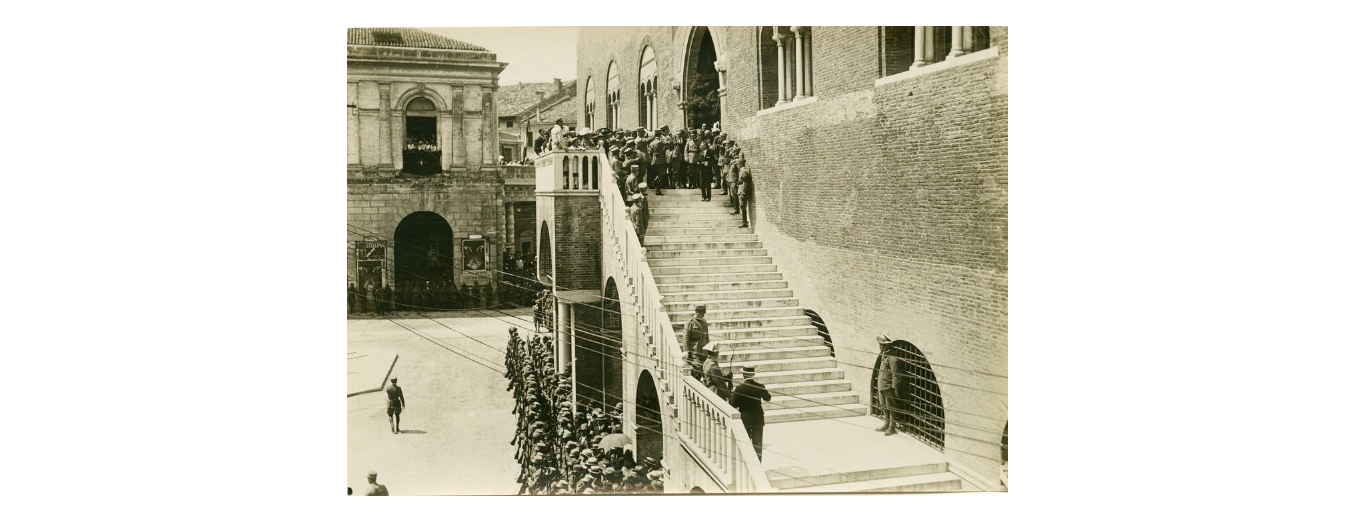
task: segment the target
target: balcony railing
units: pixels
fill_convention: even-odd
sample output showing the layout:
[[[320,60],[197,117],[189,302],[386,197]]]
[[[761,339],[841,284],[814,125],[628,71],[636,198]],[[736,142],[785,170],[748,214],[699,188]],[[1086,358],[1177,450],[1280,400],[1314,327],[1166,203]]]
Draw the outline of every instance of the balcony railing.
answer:
[[[678,437],[724,487],[727,492],[773,492],[737,411],[693,378],[683,374],[685,356],[662,302],[662,298],[633,225],[625,212],[626,208],[616,183],[612,182],[612,169],[602,152],[557,152],[542,158],[556,161],[543,164],[538,160],[538,190],[546,190],[539,183],[546,182],[545,175],[558,183],[565,179],[564,170],[556,164],[561,157],[598,158],[591,172],[600,192],[604,255],[613,255],[631,292],[620,296],[624,312],[634,315],[640,341],[631,347],[635,350],[632,360],[650,369],[660,389],[668,422],[675,421]],[[593,163],[584,161],[591,168]]]
[[[405,149],[403,152],[403,164],[402,171],[408,174],[417,175],[430,175],[442,172],[441,163],[441,150],[434,150]]]
[[[584,151],[555,150],[543,154],[535,160],[536,172],[536,191],[599,190],[600,167],[606,163],[601,151]],[[607,179],[611,178],[608,172]]]

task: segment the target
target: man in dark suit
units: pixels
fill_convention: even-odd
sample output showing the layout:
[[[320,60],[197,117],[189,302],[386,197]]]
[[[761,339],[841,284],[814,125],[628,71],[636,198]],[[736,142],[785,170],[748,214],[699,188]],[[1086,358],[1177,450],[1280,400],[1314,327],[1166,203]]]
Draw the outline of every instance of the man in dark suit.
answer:
[[[885,424],[876,430],[882,432],[887,436],[897,434],[896,426],[898,403],[897,393],[902,387],[902,374],[900,361],[891,350],[890,345],[892,341],[886,336],[882,334],[877,337],[880,350],[880,362],[876,380],[877,401],[883,412]]]
[[[759,462],[762,458],[762,450],[764,419],[764,414],[761,401],[771,401],[771,395],[764,385],[752,379],[756,376],[755,367],[745,366],[742,371],[744,380],[733,392],[733,397],[730,404],[740,411],[742,421],[754,446]]]

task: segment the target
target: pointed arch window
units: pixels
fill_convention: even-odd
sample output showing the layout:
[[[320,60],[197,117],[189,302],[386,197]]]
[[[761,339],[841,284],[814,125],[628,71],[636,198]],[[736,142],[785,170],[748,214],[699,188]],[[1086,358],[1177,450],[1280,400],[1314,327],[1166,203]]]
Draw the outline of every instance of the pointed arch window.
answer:
[[[639,74],[639,126],[651,130],[656,128],[657,68],[653,48],[646,45],[641,55]]]
[[[618,72],[615,61],[612,61],[608,67],[606,90],[607,92],[607,109],[606,124],[607,128],[615,128],[619,120],[619,111],[620,89],[618,78]]]
[[[595,125],[595,107],[593,83],[591,76],[586,79],[584,99],[584,128],[593,129]]]

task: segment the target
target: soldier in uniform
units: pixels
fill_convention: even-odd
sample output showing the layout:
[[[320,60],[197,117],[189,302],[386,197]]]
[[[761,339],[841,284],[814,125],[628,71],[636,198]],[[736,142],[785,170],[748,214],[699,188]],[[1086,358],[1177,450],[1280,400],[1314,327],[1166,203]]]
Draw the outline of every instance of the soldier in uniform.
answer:
[[[348,314],[351,315],[355,313],[356,309],[356,287],[354,282],[350,282],[348,286],[347,292],[348,296]]]
[[[370,471],[367,476],[369,485],[364,495],[369,496],[388,496],[388,490],[384,485],[377,483],[377,471]]]
[[[744,380],[734,391],[730,404],[740,411],[743,423],[754,446],[758,459],[762,459],[764,416],[761,401],[771,401],[771,396],[763,384],[754,380],[756,372],[754,367],[745,366],[742,371]]]
[[[719,397],[725,400],[729,400],[732,393],[731,377],[719,363],[719,343],[714,343],[710,348],[702,367],[702,372],[705,378],[704,383],[710,388],[714,390]]]
[[[739,207],[743,221],[740,228],[745,228],[749,227],[749,208],[750,202],[753,192],[753,185],[751,173],[751,169],[746,166],[746,162],[740,158],[739,165],[739,182],[737,191],[739,199]]]
[[[398,434],[399,428],[400,415],[403,409],[407,407],[402,390],[397,384],[397,378],[393,377],[390,380],[390,387],[386,389],[388,399],[387,410],[392,432]]]
[[[695,307],[695,315],[686,324],[684,330],[684,343],[689,361],[692,365],[693,375],[699,380],[703,379],[704,346],[709,340],[708,334],[709,328],[708,323],[704,316],[708,307],[704,304],[700,304]]]
[[[901,388],[903,376],[900,359],[894,355],[890,347],[892,341],[886,336],[882,334],[877,337],[880,350],[880,363],[876,381],[877,402],[883,412],[885,424],[876,430],[887,436],[896,435],[897,407],[898,403],[897,390]]]
[[[662,190],[667,181],[667,140],[666,136],[658,136],[653,139],[649,146],[652,165],[647,182],[656,189],[656,195],[664,195]]]

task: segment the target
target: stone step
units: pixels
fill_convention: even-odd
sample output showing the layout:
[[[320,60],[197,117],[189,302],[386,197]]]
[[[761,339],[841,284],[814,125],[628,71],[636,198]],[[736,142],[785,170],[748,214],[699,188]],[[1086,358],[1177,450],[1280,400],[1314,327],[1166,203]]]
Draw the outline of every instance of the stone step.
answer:
[[[739,351],[749,349],[761,349],[795,347],[827,347],[821,336],[813,336],[770,338],[760,338],[737,340],[721,340],[721,350],[728,350]]]
[[[732,208],[718,206],[708,203],[703,203],[699,205],[655,205],[650,207],[650,216],[663,215],[700,215],[705,214],[728,215],[732,215]]]
[[[713,223],[709,226],[691,226],[678,221],[665,222],[658,226],[654,225],[660,223],[651,223],[646,231],[646,242],[650,236],[665,237],[683,237],[683,238],[670,239],[676,241],[693,240],[684,237],[694,235],[705,236],[744,235],[749,233],[749,228],[740,227],[739,224],[729,225],[729,223]]]
[[[844,380],[828,380],[826,381],[811,381],[765,384],[773,399],[777,396],[798,396],[812,394],[835,392],[847,392],[852,390],[851,382]],[[741,371],[741,366],[735,368],[736,372]]]
[[[663,235],[645,234],[645,242],[651,246],[655,246],[663,244],[685,244],[685,242],[718,242],[722,241],[741,242],[757,241],[757,234],[749,233],[727,233],[722,235]]]
[[[937,492],[962,491],[962,480],[956,475],[949,472],[944,473],[857,482],[852,482],[814,487],[796,488],[793,492],[810,494],[821,493],[883,493],[906,492]]]
[[[844,405],[861,403],[860,394],[854,391],[843,391],[845,392],[817,393],[794,396],[774,396],[771,401],[762,403],[764,410],[796,409],[828,405]]]
[[[749,273],[721,273],[665,276],[655,276],[654,280],[657,285],[729,282],[743,282],[781,280],[783,276],[777,272],[751,272]]]
[[[707,292],[726,291],[772,289],[784,289],[788,287],[788,281],[739,281],[734,282],[694,283],[664,284],[657,285],[658,290],[663,294],[674,293]]]
[[[809,357],[787,358],[763,361],[755,365],[759,374],[758,378],[760,382],[762,373],[773,373],[787,371],[799,371],[829,369],[835,369],[837,365],[836,359],[831,356],[813,356]],[[739,370],[743,364],[726,360],[721,348],[721,360],[720,365],[731,371]]]
[[[777,272],[778,267],[773,264],[712,265],[680,265],[664,267],[650,263],[650,267],[655,278],[665,276],[694,275],[730,274],[741,273],[758,273]]]
[[[844,379],[844,371],[840,369],[835,369],[835,363],[833,368],[795,369],[779,371],[765,371],[758,365],[756,380],[766,385],[797,382],[835,381]],[[735,387],[744,381],[740,372],[735,372],[733,376],[733,383]]]
[[[733,340],[731,341],[753,339],[786,337],[807,336],[817,334],[817,328],[812,325],[790,325],[788,326],[773,326],[737,329],[726,329],[711,331],[711,341]]]
[[[656,260],[660,259],[699,258],[747,257],[767,257],[767,250],[763,249],[707,249],[705,250],[692,250],[646,251],[645,255],[647,259]]]
[[[683,220],[651,220],[646,231],[646,235],[655,233],[666,234],[682,233],[669,230],[677,229],[697,230],[692,234],[710,234],[721,233],[719,229],[729,228],[734,233],[747,233],[748,228],[741,228],[741,220],[730,215],[716,217],[728,217],[728,220],[689,221]]]
[[[857,403],[837,406],[822,406],[794,409],[785,409],[765,411],[765,422],[769,424],[796,421],[804,421],[831,418],[839,418],[866,415],[870,405]]]
[[[683,222],[689,224],[711,222],[736,222],[741,224],[741,216],[732,215],[726,211],[724,212],[694,214],[680,213],[662,214],[658,214],[651,212],[649,220],[651,224],[659,222]]]
[[[757,264],[771,264],[771,258],[766,256],[729,256],[725,257],[704,257],[682,258],[651,258],[647,261],[651,267],[702,266],[715,266]]]
[[[656,243],[645,244],[645,248],[650,252],[663,251],[704,250],[735,249],[760,249],[764,245],[759,241],[736,241],[732,240],[720,241],[716,240],[714,241],[698,242]]]
[[[710,319],[710,315],[707,311],[707,319],[710,330],[719,333],[712,334],[711,341],[729,338],[722,332],[728,330],[737,330],[759,328],[768,328],[795,326],[808,326],[813,327],[811,318],[803,314],[778,317],[741,318],[714,320]],[[684,331],[686,323],[695,314],[693,313],[681,322],[673,322],[674,331],[680,334]],[[668,315],[671,322],[672,316]]]
[[[710,300],[702,303],[707,304],[707,312],[725,309],[770,308],[790,307],[799,305],[798,299],[791,298],[785,299],[779,299],[775,298],[767,299],[742,298],[729,300]],[[693,312],[698,302],[684,302],[670,301],[664,303],[665,311],[669,313],[678,312]]]
[[[743,365],[753,365],[759,367],[763,363],[773,360],[831,357],[831,350],[824,345],[817,346],[792,347],[770,348],[755,348],[737,349],[721,348],[720,357],[721,364],[726,366],[732,364],[734,368],[740,370]]]
[[[793,297],[793,291],[788,289],[775,289],[771,290],[752,290],[716,292],[671,293],[662,295],[661,298],[664,303],[682,303],[686,302],[697,303],[703,303],[707,301],[719,301],[749,299],[769,299]]]
[[[785,307],[783,308],[760,308],[716,310],[712,308],[707,310],[706,317],[709,321],[724,320],[782,317],[806,317],[801,307]],[[675,325],[683,325],[694,316],[694,311],[673,312],[669,307],[669,319]]]
[[[660,244],[685,243],[696,242],[733,242],[758,241],[758,236],[755,234],[747,233],[740,229],[739,231],[717,235],[693,235],[689,234],[675,235],[646,235],[645,239],[648,247],[656,246]]]
[[[687,191],[693,189],[671,189],[673,190],[664,189],[664,198],[670,201],[690,201],[701,202],[701,195],[699,189],[689,192]],[[717,189],[712,192],[712,201],[705,204],[713,204],[719,202],[715,197],[720,193]],[[725,202],[727,202],[727,196],[725,196]]]
[[[799,475],[791,475],[779,470],[769,470],[766,475],[773,486],[781,490],[795,489],[796,493],[806,488],[865,482],[923,476],[933,476],[937,474],[949,474],[947,462],[937,463],[911,465],[900,467],[862,470],[847,472],[831,472],[819,474]]]

